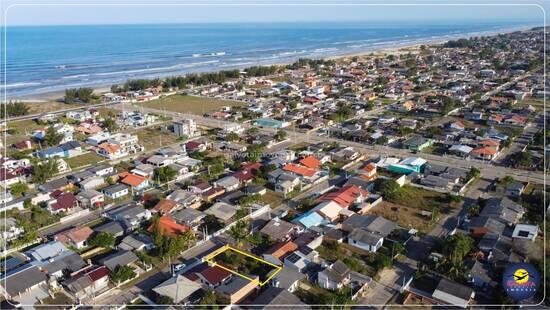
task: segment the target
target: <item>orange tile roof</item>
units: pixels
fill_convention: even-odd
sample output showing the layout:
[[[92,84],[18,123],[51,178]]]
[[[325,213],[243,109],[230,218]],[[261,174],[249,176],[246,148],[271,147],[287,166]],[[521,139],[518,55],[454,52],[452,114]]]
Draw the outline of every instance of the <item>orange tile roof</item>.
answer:
[[[300,160],[299,163],[308,168],[317,169],[321,166],[321,162],[315,157],[310,155]]]
[[[167,199],[162,199],[154,206],[153,210],[162,214],[167,214],[171,212],[177,205],[177,202]]]
[[[317,171],[314,169],[312,169],[302,166],[292,163],[288,163],[290,164],[286,164],[283,168],[283,170],[287,171],[304,176],[309,177],[310,177],[314,176]]]
[[[295,243],[291,241],[286,241],[288,242],[281,242],[274,245],[265,252],[268,254],[270,254],[279,259],[285,255],[290,253],[293,252],[298,249],[298,245]]]
[[[474,149],[473,148],[472,153],[474,153],[488,155],[494,155],[498,152],[493,148],[489,147],[479,147]]]
[[[498,146],[501,144],[497,141],[489,139],[484,139],[486,140],[482,140],[478,141],[478,144],[486,146]]]
[[[374,163],[370,163],[368,164],[361,169],[364,170],[370,172],[376,169],[376,165]]]
[[[161,216],[158,221],[158,229],[161,235],[172,237],[176,236],[182,233],[182,232],[189,231],[190,227],[183,225],[177,223],[172,217],[168,216]],[[156,224],[151,224],[148,229],[149,232],[153,232],[155,228],[154,225]]]
[[[109,154],[115,153],[116,151],[120,150],[120,146],[116,144],[107,143],[103,143],[98,146],[99,148],[104,150]]]
[[[146,179],[146,178],[141,176],[129,173],[128,173],[124,176],[122,176],[124,174],[122,173],[120,174],[122,178],[121,183],[135,187],[138,186],[143,183]]]
[[[360,195],[364,197],[368,197],[368,191],[362,189],[354,185],[349,185],[344,187],[339,190],[330,192],[325,194],[318,198],[317,202],[322,202],[331,200],[337,203],[341,206],[345,208],[349,207]]]
[[[83,227],[76,227],[60,233],[56,235],[55,236],[54,238],[59,241],[65,243],[69,241],[75,242],[76,243],[84,241],[88,239],[93,232],[93,231],[90,227],[86,226],[81,226]]]

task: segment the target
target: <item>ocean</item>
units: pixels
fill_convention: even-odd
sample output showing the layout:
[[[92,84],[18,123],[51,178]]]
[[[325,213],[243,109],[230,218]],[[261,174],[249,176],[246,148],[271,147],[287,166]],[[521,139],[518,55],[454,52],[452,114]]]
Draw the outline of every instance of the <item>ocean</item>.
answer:
[[[444,23],[430,24],[418,22],[401,23],[395,22],[373,23],[264,23],[129,25],[31,26],[8,27],[6,39],[6,90],[8,98],[25,97],[36,97],[40,94],[61,91],[66,88],[88,86],[99,87],[123,82],[129,79],[162,77],[193,72],[213,71],[279,63],[289,63],[299,58],[318,58],[351,54],[408,45],[428,41],[435,41],[535,26],[524,22],[485,22],[475,23],[470,21],[462,23]]]

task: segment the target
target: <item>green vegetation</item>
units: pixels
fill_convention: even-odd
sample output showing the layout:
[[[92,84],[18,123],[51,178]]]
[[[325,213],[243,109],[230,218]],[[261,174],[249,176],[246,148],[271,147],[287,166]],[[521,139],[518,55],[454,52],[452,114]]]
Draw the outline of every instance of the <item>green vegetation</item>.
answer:
[[[29,112],[29,107],[26,103],[19,101],[12,102],[11,100],[6,104],[4,104],[2,109],[0,109],[0,118],[5,119],[3,118],[10,117],[14,117],[27,115]]]
[[[68,104],[75,103],[79,101],[82,102],[87,103],[91,103],[97,101],[98,97],[93,94],[93,88],[83,87],[82,88],[75,89],[77,88],[66,89],[65,92],[64,102]]]
[[[286,139],[288,135],[286,131],[282,130],[278,130],[276,134],[275,133],[274,138],[278,141],[282,141]]]
[[[172,168],[168,166],[164,166],[166,167],[160,167],[156,169],[155,168],[154,175],[155,179],[162,183],[174,180],[175,179],[177,175],[177,171]]]
[[[111,248],[114,246],[115,242],[115,237],[111,234],[107,232],[100,232],[91,237],[91,239],[87,242],[90,246],[106,248]]]
[[[274,269],[274,267],[259,260],[237,252],[231,249],[229,249],[212,258],[213,261],[239,273],[253,276],[251,277],[258,276],[260,281],[261,282],[265,281],[269,275]]]
[[[16,198],[22,197],[24,193],[28,191],[29,189],[28,185],[24,183],[17,183],[10,186],[10,191],[12,195]]]
[[[351,300],[352,292],[352,288],[344,287],[334,292],[322,288],[316,285],[314,285],[307,290],[300,288],[294,294],[303,301],[308,304],[319,304],[330,305],[330,309],[349,309],[354,302]]]
[[[89,152],[75,157],[67,158],[65,160],[71,169],[75,169],[89,165],[93,165],[98,163],[104,160],[105,159],[101,156],[93,152]]]
[[[117,266],[114,271],[110,274],[111,281],[117,284],[118,285],[123,282],[131,279],[135,277],[136,275],[133,268],[129,266]]]
[[[42,184],[46,182],[50,178],[55,175],[59,172],[58,163],[56,158],[51,158],[42,161],[38,161],[33,164],[33,169],[32,182],[36,184]]]
[[[45,134],[44,141],[48,146],[56,146],[63,140],[64,136],[63,134],[57,132],[53,127],[54,126],[49,126],[51,127],[48,127]]]

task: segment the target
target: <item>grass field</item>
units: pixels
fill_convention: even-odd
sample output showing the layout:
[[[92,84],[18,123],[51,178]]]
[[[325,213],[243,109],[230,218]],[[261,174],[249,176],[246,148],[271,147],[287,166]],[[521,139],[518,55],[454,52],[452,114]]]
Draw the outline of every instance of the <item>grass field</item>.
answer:
[[[27,102],[27,104],[29,108],[29,114],[47,113],[53,111],[73,108],[77,108],[85,105],[79,104],[66,104],[62,102],[54,101],[47,101],[45,102]]]
[[[162,132],[157,128],[143,128],[145,129],[140,129],[134,132],[138,137],[139,144],[145,147],[145,151],[149,151],[168,145],[176,143],[179,138],[170,133]]]
[[[16,121],[8,122],[8,132],[6,136],[6,142],[7,146],[8,146],[14,143],[19,142],[26,139],[29,139],[29,134],[33,131],[40,128],[44,128],[44,126],[38,124],[32,120],[23,120],[21,121]]]
[[[91,152],[82,155],[76,156],[71,158],[65,159],[71,168],[71,169],[75,169],[88,165],[92,165],[96,164],[101,161],[105,160],[105,158],[95,153]]]
[[[388,202],[384,201],[377,205],[367,213],[374,215],[381,216],[389,220],[397,222],[401,227],[408,228],[413,228],[419,231],[424,232],[428,232],[433,228],[434,224],[431,219],[420,214],[420,210],[413,208],[395,204]]]
[[[184,113],[189,113],[201,115],[210,112],[218,110],[225,106],[237,107],[244,106],[245,103],[236,101],[224,100],[210,98],[176,94],[158,99],[138,104],[148,107],[163,110]]]

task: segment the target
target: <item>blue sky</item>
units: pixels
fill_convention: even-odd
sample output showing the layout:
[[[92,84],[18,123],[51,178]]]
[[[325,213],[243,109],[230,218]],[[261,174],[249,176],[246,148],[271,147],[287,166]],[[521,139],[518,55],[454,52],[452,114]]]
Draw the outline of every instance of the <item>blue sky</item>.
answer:
[[[177,23],[220,22],[293,22],[352,21],[373,22],[390,20],[395,22],[426,21],[442,22],[465,21],[523,20],[542,23],[543,14],[540,8],[526,5],[518,6],[508,6],[500,4],[528,3],[523,0],[512,1],[504,0],[496,2],[488,0],[483,2],[493,4],[493,6],[476,6],[470,5],[482,2],[469,0],[455,1],[445,0],[433,1],[391,0],[383,1],[333,0],[308,0],[280,1],[267,0],[261,1],[241,0],[191,1],[163,0],[110,0],[1,0],[1,6],[4,12],[11,4],[55,3],[63,5],[37,5],[11,6],[6,14],[8,25],[51,25],[96,24]],[[370,6],[342,5],[342,1],[348,4],[407,3],[424,4],[420,6]],[[190,3],[211,4],[195,6],[158,5],[158,3],[173,4]],[[112,4],[108,5],[75,6],[70,4]],[[466,6],[441,6],[452,3],[469,4]],[[542,0],[536,0],[530,3],[539,3],[546,7],[550,6]],[[152,6],[137,6],[129,4],[156,4]],[[294,4],[291,6],[279,5],[282,3]],[[113,3],[126,4],[114,6]],[[426,4],[438,3],[438,6]],[[246,5],[233,5],[237,3]]]

